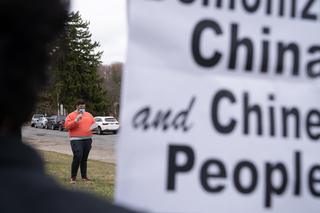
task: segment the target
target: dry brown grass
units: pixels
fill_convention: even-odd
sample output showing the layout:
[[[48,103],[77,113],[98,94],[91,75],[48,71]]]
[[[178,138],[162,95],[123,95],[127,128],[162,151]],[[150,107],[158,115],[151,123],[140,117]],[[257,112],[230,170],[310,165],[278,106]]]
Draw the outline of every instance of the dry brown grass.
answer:
[[[70,183],[72,156],[58,153],[50,151],[39,151],[44,160],[45,164],[46,173],[54,178],[58,184],[62,187],[69,190],[84,191],[92,194],[106,200],[111,201],[113,200],[114,191],[115,175],[115,164],[92,160],[88,160],[88,169],[87,173],[91,183],[88,183],[81,181],[80,169],[79,168],[76,184],[70,184]]]

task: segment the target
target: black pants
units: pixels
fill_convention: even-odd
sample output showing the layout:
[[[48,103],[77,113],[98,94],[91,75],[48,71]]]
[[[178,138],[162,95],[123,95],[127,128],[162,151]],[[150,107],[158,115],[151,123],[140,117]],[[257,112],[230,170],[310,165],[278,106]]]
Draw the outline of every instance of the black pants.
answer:
[[[80,169],[82,178],[88,177],[87,176],[87,162],[88,156],[92,146],[92,139],[86,139],[84,140],[71,140],[70,142],[73,153],[73,159],[71,169],[71,178],[76,177],[80,164]]]

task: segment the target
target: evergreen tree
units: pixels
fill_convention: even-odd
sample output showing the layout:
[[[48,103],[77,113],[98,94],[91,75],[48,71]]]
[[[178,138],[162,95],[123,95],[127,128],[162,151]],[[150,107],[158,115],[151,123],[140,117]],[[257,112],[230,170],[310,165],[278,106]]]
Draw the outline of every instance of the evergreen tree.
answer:
[[[89,31],[89,22],[84,22],[81,18],[79,12],[71,12],[69,15],[65,30],[52,45],[52,63],[50,70],[52,77],[51,86],[47,89],[51,95],[51,102],[62,104],[69,112],[75,109],[75,101],[78,99],[83,99],[86,101],[87,111],[104,112],[111,106],[108,104],[107,91],[102,89],[103,78],[100,77],[98,73],[98,67],[101,63],[100,59],[103,52],[94,52],[95,48],[100,46],[99,42],[91,42],[91,34]]]

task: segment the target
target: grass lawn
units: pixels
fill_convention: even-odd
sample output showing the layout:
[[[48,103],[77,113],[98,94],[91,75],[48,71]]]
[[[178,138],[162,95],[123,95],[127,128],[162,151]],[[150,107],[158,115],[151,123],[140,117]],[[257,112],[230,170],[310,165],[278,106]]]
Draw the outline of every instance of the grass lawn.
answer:
[[[87,166],[87,170],[88,178],[92,182],[88,183],[81,181],[80,167],[77,176],[77,184],[70,184],[72,156],[55,152],[49,151],[39,151],[40,155],[44,158],[46,173],[55,179],[57,183],[61,185],[61,187],[70,190],[80,191],[84,191],[92,194],[106,200],[111,201],[113,200],[114,193],[115,173],[115,164],[109,163],[93,160],[88,160]]]

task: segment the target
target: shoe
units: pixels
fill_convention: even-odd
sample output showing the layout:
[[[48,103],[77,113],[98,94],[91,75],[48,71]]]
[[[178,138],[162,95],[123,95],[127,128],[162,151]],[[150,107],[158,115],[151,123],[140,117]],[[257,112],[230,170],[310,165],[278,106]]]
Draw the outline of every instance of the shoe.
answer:
[[[76,178],[74,177],[75,178],[71,178],[70,183],[76,183]]]
[[[88,182],[89,184],[90,180],[86,177],[81,179],[83,180],[82,181]]]

